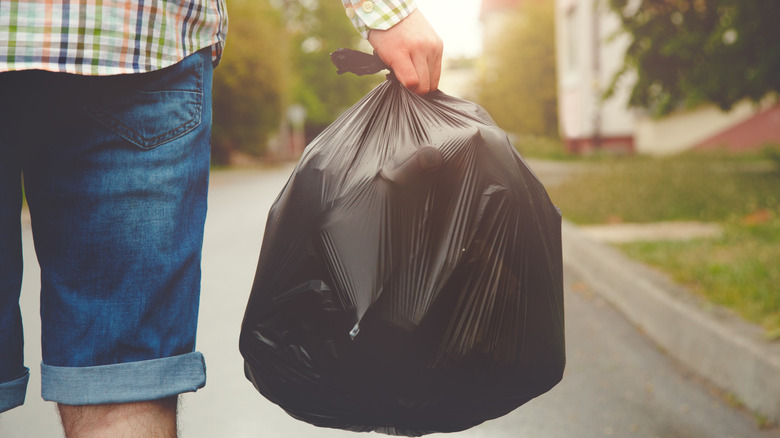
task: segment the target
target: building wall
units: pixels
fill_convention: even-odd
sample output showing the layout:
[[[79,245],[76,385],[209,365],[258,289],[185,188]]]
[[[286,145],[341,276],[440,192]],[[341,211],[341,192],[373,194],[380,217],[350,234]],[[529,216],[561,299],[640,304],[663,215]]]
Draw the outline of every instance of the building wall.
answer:
[[[614,75],[623,67],[623,60],[626,49],[631,41],[628,35],[619,33],[620,23],[619,18],[609,10],[604,1],[600,1],[598,6],[599,18],[599,34],[601,57],[601,66],[598,80],[601,92],[607,89],[612,82]],[[631,89],[635,80],[634,75],[627,74],[620,78],[619,85],[610,99],[602,100],[602,109],[603,115],[602,132],[608,137],[631,136],[635,125],[636,115],[634,111],[628,108],[628,101]]]
[[[583,66],[589,64],[591,51],[582,37],[588,30],[584,28],[587,22],[584,12],[584,4],[590,0],[557,0],[555,8],[556,22],[556,62],[558,70],[558,81],[559,123],[561,134],[564,139],[584,137],[587,133],[587,123],[589,114],[585,110],[588,104],[590,90],[584,85],[589,81],[588,72]]]
[[[556,58],[558,69],[559,122],[561,135],[571,150],[582,152],[602,148],[632,150],[633,146],[634,114],[626,107],[630,78],[623,78],[622,85],[613,96],[605,100],[603,94],[611,82],[614,75],[622,65],[623,55],[629,39],[624,36],[613,38],[619,26],[619,19],[609,12],[603,0],[556,0]]]
[[[643,117],[638,120],[636,132],[636,150],[640,153],[659,155],[665,155],[677,153],[692,148],[721,133],[754,117],[759,113],[759,109],[755,104],[746,101],[741,102],[728,112],[724,112],[714,105],[709,105],[686,111],[679,111],[660,119],[654,119],[647,117]]]
[[[712,148],[721,149],[725,148],[731,151],[759,150],[768,146],[780,146],[780,104],[770,99],[760,106],[761,110],[753,116],[711,137],[696,145],[695,148],[703,149]]]

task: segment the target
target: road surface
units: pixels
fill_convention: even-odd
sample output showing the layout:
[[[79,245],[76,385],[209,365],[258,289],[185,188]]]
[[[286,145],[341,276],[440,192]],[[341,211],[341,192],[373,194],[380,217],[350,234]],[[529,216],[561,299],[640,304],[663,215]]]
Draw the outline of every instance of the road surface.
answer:
[[[508,415],[463,432],[430,436],[454,438],[570,438],[593,437],[690,438],[780,438],[778,429],[760,430],[760,421],[667,357],[646,339],[594,291],[566,271],[565,275],[566,297],[567,367],[563,381],[551,391]],[[180,411],[180,430],[185,438],[280,438],[357,437],[351,432],[321,429],[296,421],[259,395],[244,377],[237,342],[241,320],[253,277],[268,208],[285,182],[291,166],[262,171],[254,170],[218,171],[213,174],[204,248],[203,292],[197,348],[207,356],[208,385],[197,393],[183,396]],[[41,438],[62,436],[55,406],[40,400],[38,299],[39,273],[34,256],[28,221],[25,221],[25,272],[22,303],[26,334],[26,362],[32,372],[25,405],[0,416],[0,438]]]

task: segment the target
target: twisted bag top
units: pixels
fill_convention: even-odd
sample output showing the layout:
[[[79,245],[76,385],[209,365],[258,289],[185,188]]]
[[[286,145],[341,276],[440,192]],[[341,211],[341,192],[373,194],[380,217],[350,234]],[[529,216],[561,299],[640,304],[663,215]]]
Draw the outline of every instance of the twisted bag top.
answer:
[[[420,98],[391,78],[366,95],[311,143],[270,211],[255,279],[239,341],[247,376],[261,393],[295,417],[319,426],[410,436],[462,430],[507,413],[553,387],[561,378],[565,363],[560,226],[560,214],[531,170],[484,110],[477,105],[436,92]]]

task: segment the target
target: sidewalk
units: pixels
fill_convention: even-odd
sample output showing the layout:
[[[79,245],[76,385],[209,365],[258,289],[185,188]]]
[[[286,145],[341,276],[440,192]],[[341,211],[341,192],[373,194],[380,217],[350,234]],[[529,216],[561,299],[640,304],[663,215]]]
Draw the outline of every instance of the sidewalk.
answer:
[[[659,272],[630,259],[617,250],[586,235],[586,231],[564,220],[563,227],[563,264],[582,279],[585,287],[602,296],[619,310],[630,321],[669,355],[743,404],[760,418],[780,425],[780,343],[767,341],[762,330],[730,312],[700,300]]]
[[[604,242],[625,240],[627,232],[644,239],[650,238],[659,230],[667,235],[699,233],[703,235],[716,235],[720,230],[700,224],[685,224],[680,230],[670,230],[668,226],[652,227],[579,227],[564,220],[563,227],[563,264],[580,278],[589,291],[600,295],[614,306],[633,324],[670,356],[738,401],[762,419],[780,425],[780,343],[767,341],[762,330],[729,311],[699,299],[661,273],[631,259]],[[530,159],[529,164],[546,186],[557,184],[572,172],[582,171],[583,167],[578,163],[559,163]]]

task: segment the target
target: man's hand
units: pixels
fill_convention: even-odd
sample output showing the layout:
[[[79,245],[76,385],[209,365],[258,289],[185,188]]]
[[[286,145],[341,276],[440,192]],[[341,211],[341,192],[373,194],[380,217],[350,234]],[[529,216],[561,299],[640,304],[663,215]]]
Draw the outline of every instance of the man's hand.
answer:
[[[437,89],[441,73],[443,42],[419,10],[416,10],[400,22],[387,30],[379,30],[373,29],[369,31],[368,40],[384,63],[390,67],[401,84],[410,90],[421,95]]]

